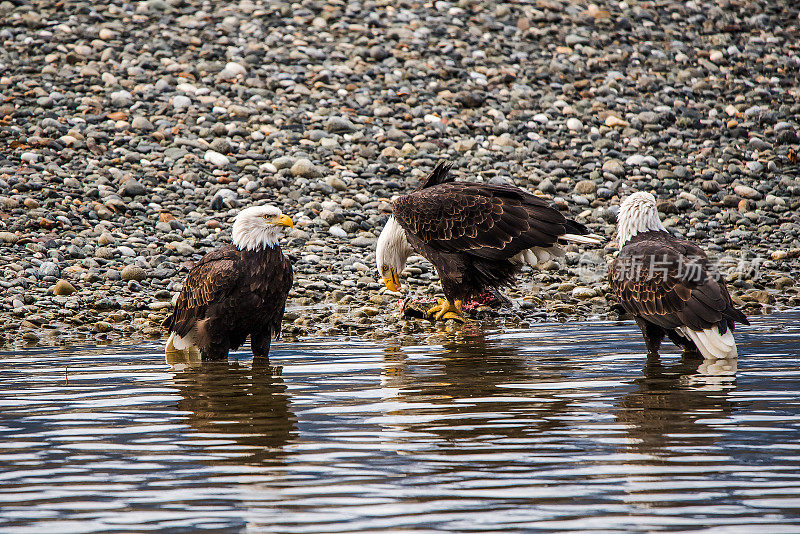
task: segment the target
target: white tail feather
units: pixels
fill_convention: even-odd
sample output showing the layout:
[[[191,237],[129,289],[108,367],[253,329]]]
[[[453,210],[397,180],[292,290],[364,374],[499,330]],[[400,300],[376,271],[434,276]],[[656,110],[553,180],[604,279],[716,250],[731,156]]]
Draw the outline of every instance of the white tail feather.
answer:
[[[737,349],[733,335],[729,328],[724,334],[720,334],[717,325],[710,328],[698,331],[690,329],[687,327],[680,327],[676,329],[681,335],[693,341],[703,356],[708,359],[719,359],[732,358],[737,356]]]
[[[185,348],[179,349],[175,347],[174,341],[176,339],[186,342],[183,338],[178,337],[173,331],[166,344],[165,353],[166,363],[173,366],[176,370],[182,367],[199,363],[201,360],[201,356],[199,350],[196,346],[191,345]]]
[[[167,343],[168,347],[171,344],[174,349],[179,350],[185,350],[191,347],[195,346],[195,335],[196,331],[193,329],[184,337],[180,337],[174,332],[172,332]]]
[[[600,244],[602,241],[602,237],[594,234],[583,235],[571,234],[563,234],[557,239],[564,241],[585,244]]]
[[[556,257],[562,257],[566,254],[563,249],[556,245],[549,247],[534,247],[530,249],[523,250],[512,258],[512,261],[518,264],[527,264],[531,266],[535,266],[539,264],[547,261]]]

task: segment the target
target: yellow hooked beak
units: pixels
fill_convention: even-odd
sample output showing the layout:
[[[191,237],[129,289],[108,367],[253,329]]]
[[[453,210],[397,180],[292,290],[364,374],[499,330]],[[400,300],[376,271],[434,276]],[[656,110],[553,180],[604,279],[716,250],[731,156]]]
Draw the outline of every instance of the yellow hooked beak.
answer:
[[[293,223],[290,217],[284,214],[282,214],[277,220],[274,224],[277,226],[282,226],[289,227],[291,230],[293,227]]]
[[[401,287],[399,277],[396,272],[394,268],[390,268],[389,276],[384,276],[383,279],[384,283],[388,290],[395,292],[400,291]]]

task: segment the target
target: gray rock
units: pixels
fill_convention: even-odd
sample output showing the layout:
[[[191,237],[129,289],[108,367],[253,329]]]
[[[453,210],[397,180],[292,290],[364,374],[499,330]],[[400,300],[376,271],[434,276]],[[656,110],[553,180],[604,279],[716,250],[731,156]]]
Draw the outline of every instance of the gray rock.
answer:
[[[295,161],[295,159],[291,157],[287,156],[281,156],[272,161],[272,165],[274,166],[276,170],[287,169],[292,167]]]
[[[217,152],[221,154],[226,154],[230,152],[231,148],[230,144],[227,139],[221,138],[215,138],[210,144],[209,148],[213,151]]]
[[[134,197],[140,195],[145,194],[147,191],[146,187],[137,180],[133,178],[124,181],[120,190],[120,194],[125,196]]]
[[[146,131],[152,131],[155,129],[152,123],[146,118],[141,116],[138,116],[133,119],[131,123],[131,127],[137,130]]]
[[[545,179],[540,182],[538,187],[542,192],[550,194],[556,194],[556,189],[553,183],[549,179]]]
[[[318,178],[322,176],[322,174],[310,160],[306,158],[301,158],[294,162],[291,168],[291,174],[294,176],[301,176],[307,178]]]
[[[39,267],[38,270],[38,274],[41,278],[48,277],[58,277],[60,273],[60,269],[57,263],[48,261],[44,261]]]
[[[172,100],[173,108],[177,111],[187,108],[191,105],[191,99],[184,95],[176,95]]]
[[[658,121],[658,114],[654,112],[650,111],[639,112],[638,116],[639,120],[644,124],[656,124]]]
[[[212,209],[219,211],[229,207],[234,207],[238,206],[238,196],[236,192],[229,189],[221,189],[216,193],[212,199],[211,204]]]
[[[188,256],[193,254],[197,251],[189,243],[182,241],[177,241],[172,243],[171,243],[177,253],[181,255]]]
[[[621,161],[617,159],[609,159],[603,163],[602,170],[616,176],[620,177],[624,176],[624,168]]]
[[[126,107],[130,106],[133,102],[133,98],[130,92],[126,90],[121,90],[110,93],[110,97],[112,105],[120,107]]]
[[[761,198],[761,194],[755,189],[751,187],[743,185],[738,185],[734,187],[734,193],[739,196],[743,198],[757,200]]]
[[[325,130],[330,133],[348,133],[353,132],[357,129],[353,122],[345,117],[337,116],[332,116],[327,121],[325,125]]]
[[[748,173],[755,175],[762,172],[764,168],[764,165],[757,161],[749,161],[745,163]]]
[[[347,184],[340,178],[336,176],[330,176],[325,179],[326,184],[338,191],[343,191],[347,189]]]
[[[331,226],[328,230],[329,234],[333,235],[333,236],[341,238],[345,238],[347,237],[347,233],[342,227],[338,226]]]
[[[326,209],[324,209],[320,212],[319,216],[322,220],[331,225],[333,224],[340,223],[344,221],[344,217],[339,213],[334,212]]]

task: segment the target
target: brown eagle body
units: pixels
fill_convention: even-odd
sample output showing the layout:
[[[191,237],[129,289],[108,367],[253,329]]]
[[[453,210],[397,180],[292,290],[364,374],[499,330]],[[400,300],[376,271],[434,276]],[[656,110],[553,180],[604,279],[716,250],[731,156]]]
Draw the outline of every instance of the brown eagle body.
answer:
[[[665,231],[655,230],[637,234],[627,242],[609,268],[609,282],[613,292],[627,312],[633,315],[643,334],[649,350],[655,353],[665,335],[677,345],[691,352],[699,350],[702,354],[719,352],[698,347],[692,339],[705,331],[716,328],[720,337],[733,330],[736,322],[749,324],[745,315],[734,306],[724,280],[711,272],[705,252],[692,242],[677,238]]]
[[[444,293],[448,301],[462,301],[491,289],[511,284],[524,263],[511,260],[528,249],[552,247],[564,234],[585,235],[589,233],[585,226],[566,218],[546,201],[514,186],[459,182],[454,182],[447,176],[450,166],[439,164],[420,189],[396,199],[393,203],[393,216],[405,232],[409,245],[434,265],[441,281]]]
[[[203,360],[214,360],[225,359],[230,349],[237,349],[250,335],[252,351],[255,357],[267,357],[272,336],[278,337],[286,301],[293,279],[291,264],[277,244],[272,247],[254,250],[241,250],[232,245],[215,250],[203,257],[191,270],[179,295],[172,314],[165,319],[164,326],[181,338],[191,337]]]

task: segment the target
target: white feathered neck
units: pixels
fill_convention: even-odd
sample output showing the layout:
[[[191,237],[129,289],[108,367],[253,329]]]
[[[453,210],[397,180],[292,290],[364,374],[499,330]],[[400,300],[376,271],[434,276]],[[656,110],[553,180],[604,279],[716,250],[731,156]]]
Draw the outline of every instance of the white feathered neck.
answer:
[[[384,228],[379,237],[376,247],[376,261],[379,269],[384,265],[394,267],[398,275],[404,270],[407,259],[415,252],[408,241],[404,230],[392,215],[388,220]]]
[[[627,197],[620,206],[617,228],[618,243],[620,248],[638,234],[649,231],[662,231],[667,232],[659,217],[655,198],[652,194],[644,192],[637,192]]]

